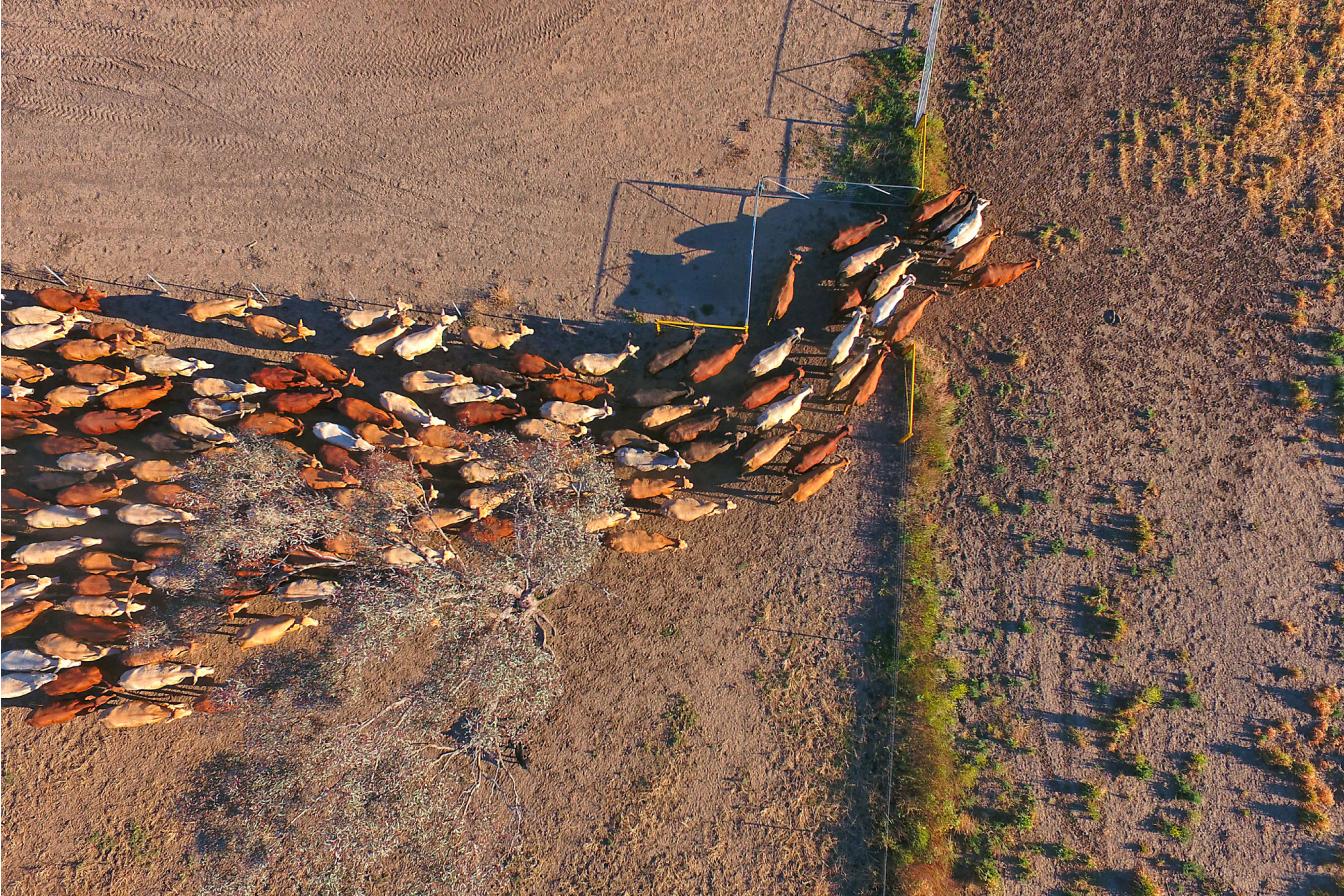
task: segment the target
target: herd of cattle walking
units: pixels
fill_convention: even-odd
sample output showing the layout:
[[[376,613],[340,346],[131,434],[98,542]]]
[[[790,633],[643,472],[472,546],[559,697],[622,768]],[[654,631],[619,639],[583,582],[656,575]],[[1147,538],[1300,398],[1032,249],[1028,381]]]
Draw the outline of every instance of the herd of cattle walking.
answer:
[[[571,441],[613,417],[594,438],[620,470],[625,499],[678,521],[690,521],[735,509],[735,502],[694,494],[688,471],[719,458],[733,457],[745,475],[777,462],[803,429],[792,420],[814,399],[860,407],[874,397],[892,348],[909,336],[941,286],[984,287],[1008,284],[1039,263],[981,264],[1001,231],[982,233],[987,201],[962,187],[912,208],[904,240],[884,233],[887,216],[843,229],[828,246],[839,257],[833,324],[819,381],[795,357],[807,333],[798,325],[749,357],[746,389],[736,401],[715,407],[700,387],[729,368],[749,341],[745,332],[727,344],[701,351],[699,328],[654,353],[643,365],[649,378],[680,370],[679,383],[626,389],[613,379],[641,350],[633,341],[614,353],[583,353],[564,364],[514,347],[534,332],[527,326],[470,326],[454,337],[455,314],[418,328],[408,306],[348,311],[341,322],[356,334],[349,353],[414,362],[455,338],[473,354],[459,372],[414,368],[400,374],[400,389],[359,396],[364,381],[323,354],[297,353],[289,365],[265,364],[237,382],[210,375],[212,363],[163,353],[153,330],[101,315],[102,291],[46,287],[5,313],[2,404],[4,453],[34,459],[34,468],[4,487],[3,698],[28,698],[30,725],[46,728],[94,711],[108,728],[141,727],[213,708],[208,696],[181,700],[177,687],[211,679],[213,668],[188,661],[198,645],[183,641],[146,649],[129,646],[136,613],[150,608],[158,571],[184,551],[195,517],[191,509],[211,500],[181,485],[193,453],[230,450],[240,434],[270,438],[302,458],[301,480],[316,491],[359,487],[363,456],[380,449],[407,458],[427,481],[445,483],[456,504],[432,508],[433,526],[489,541],[510,538],[511,527],[492,515],[511,494],[498,468],[475,452],[481,429],[505,423],[524,440]],[[783,499],[803,503],[818,493],[850,462],[836,453],[853,429],[846,423],[799,447],[775,469],[790,476]],[[196,302],[185,313],[197,323],[233,318],[259,337],[288,344],[316,335],[312,329],[267,315],[255,299],[229,297]],[[634,525],[641,513],[633,507],[588,522],[613,551],[636,554],[684,548],[683,540]],[[302,613],[249,616],[232,637],[242,649],[266,646],[317,621]],[[795,250],[771,296],[769,324],[789,318],[802,254]],[[275,561],[294,573],[343,560],[333,544],[295,549]],[[329,582],[298,577],[275,590],[275,599],[300,605],[329,596]],[[391,566],[444,561],[453,555],[399,547],[384,553]],[[921,253],[939,281],[921,299],[910,298]],[[220,602],[230,619],[247,603],[224,595]],[[722,431],[738,410],[749,414],[733,432]],[[50,533],[87,527],[87,533],[51,540]]]

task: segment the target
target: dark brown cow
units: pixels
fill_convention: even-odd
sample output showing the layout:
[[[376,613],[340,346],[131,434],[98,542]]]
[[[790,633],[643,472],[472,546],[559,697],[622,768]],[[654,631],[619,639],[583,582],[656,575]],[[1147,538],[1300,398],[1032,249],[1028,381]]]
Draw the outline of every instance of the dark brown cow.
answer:
[[[267,400],[268,406],[274,411],[281,414],[300,415],[310,412],[321,404],[340,398],[341,394],[338,390],[330,388],[302,389],[278,392],[269,396]]]
[[[57,629],[68,637],[91,644],[99,645],[114,643],[125,639],[139,626],[129,622],[118,622],[102,617],[91,617],[64,613],[60,615]]]
[[[744,409],[755,409],[768,404],[784,392],[803,375],[803,369],[794,363],[790,369],[761,379],[748,389],[740,403]]]
[[[54,286],[40,289],[33,293],[34,299],[42,306],[64,314],[76,311],[100,312],[100,301],[107,297],[107,293],[89,286],[81,293],[76,293],[66,289]]]
[[[836,451],[843,440],[851,435],[852,430],[850,424],[845,424],[825,437],[800,449],[797,458],[790,468],[790,472],[797,474],[806,473],[818,465]]]
[[[457,425],[471,427],[495,423],[510,419],[525,417],[526,413],[522,407],[504,402],[488,402],[478,401],[452,406],[449,410],[450,416]]]
[[[353,397],[343,397],[333,405],[339,412],[354,423],[371,423],[387,429],[403,429],[403,424],[398,418],[386,411],[362,399]]]
[[[82,693],[101,683],[103,679],[103,675],[97,666],[87,664],[64,669],[58,672],[55,679],[40,687],[41,691],[51,697],[58,697]]]
[[[361,465],[350,452],[343,448],[328,443],[324,443],[318,447],[316,454],[319,461],[328,468],[344,473],[352,473],[359,470]]]
[[[871,221],[842,229],[832,241],[830,247],[832,251],[839,252],[857,245],[865,240],[876,230],[887,223],[887,215],[880,214],[877,218]]]
[[[79,436],[59,435],[53,435],[41,439],[37,444],[41,453],[50,456],[58,456],[70,453],[90,451],[111,451],[116,446],[99,439]]]
[[[528,381],[526,377],[512,371],[505,370],[497,366],[482,362],[475,362],[469,366],[468,373],[474,382],[484,385],[498,385],[510,388],[521,388],[526,386]]]
[[[646,366],[646,370],[649,375],[656,375],[685,358],[705,331],[700,328],[694,328],[689,337],[654,354]]]
[[[837,318],[859,307],[863,304],[867,291],[878,274],[885,269],[885,265],[878,263],[861,273],[855,278],[838,294],[834,303],[834,313]]]
[[[735,358],[747,341],[747,334],[743,333],[729,345],[700,359],[691,368],[688,375],[690,382],[701,383],[721,373]]]
[[[103,395],[100,401],[107,410],[133,410],[143,408],[154,402],[167,396],[172,391],[173,383],[171,379],[165,377],[159,383],[124,387]]]
[[[967,285],[968,289],[1003,287],[1011,283],[1029,271],[1039,268],[1041,260],[1037,259],[1014,263],[995,263],[987,264],[972,275]]]
[[[104,410],[87,412],[76,419],[74,425],[77,430],[87,435],[97,436],[108,435],[124,431],[134,430],[146,421],[160,414],[158,410],[146,409],[123,411]]]
[[[932,218],[952,205],[967,189],[965,184],[961,184],[947,193],[919,204],[912,206],[911,224],[920,224]]]
[[[77,697],[52,702],[34,709],[25,720],[27,724],[35,728],[44,728],[68,722],[79,716],[93,711],[113,699],[111,694],[102,694]]]
[[[247,376],[248,381],[272,391],[281,391],[293,389],[309,388],[321,385],[321,381],[305,372],[275,365],[261,367]]]
[[[24,513],[47,506],[45,503],[13,487],[6,487],[0,494],[0,505],[4,510],[16,513]]]
[[[144,494],[146,501],[159,505],[181,509],[190,509],[207,503],[202,496],[182,486],[172,483],[157,483],[148,486],[145,490]]]
[[[689,416],[674,423],[664,431],[663,437],[669,444],[680,444],[694,441],[702,435],[713,431],[722,423],[726,416],[722,411]]]
[[[513,536],[515,532],[514,524],[510,519],[498,517],[492,515],[478,520],[473,520],[464,527],[462,533],[464,537],[481,544],[492,544]]]
[[[348,372],[342,369],[325,356],[309,353],[298,353],[293,358],[293,363],[301,370],[322,383],[335,386],[363,386],[364,382],[356,376],[352,369]]]
[[[736,448],[746,437],[745,432],[736,434],[718,437],[710,436],[703,437],[681,447],[678,453],[687,463],[694,464],[704,463],[714,459],[727,452]]]

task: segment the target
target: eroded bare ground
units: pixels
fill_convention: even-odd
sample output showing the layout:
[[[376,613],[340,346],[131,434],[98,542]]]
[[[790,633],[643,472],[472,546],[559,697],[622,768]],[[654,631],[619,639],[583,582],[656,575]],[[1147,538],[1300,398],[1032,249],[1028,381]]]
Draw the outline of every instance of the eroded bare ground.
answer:
[[[995,199],[993,222],[1009,231],[996,248],[999,258],[1044,256],[1039,275],[1002,294],[975,294],[936,306],[934,328],[953,359],[965,420],[959,475],[947,507],[954,547],[953,645],[972,681],[967,746],[985,768],[966,830],[968,878],[1001,876],[1004,892],[1139,892],[1138,869],[1168,892],[1302,893],[1326,885],[1340,813],[1325,805],[1325,830],[1311,830],[1298,770],[1272,767],[1254,732],[1287,719],[1291,733],[1270,737],[1295,744],[1311,739],[1313,692],[1339,682],[1341,446],[1321,350],[1344,317],[1325,281],[1340,265],[1316,246],[1338,244],[1338,232],[1273,237],[1241,193],[1209,181],[1188,187],[1170,167],[1149,187],[1150,170],[1116,151],[1117,112],[1141,109],[1144,117],[1166,115],[1174,92],[1196,98],[1223,77],[1226,56],[1247,33],[1248,4],[1092,3],[1086,13],[1059,4],[958,4],[945,46],[973,46],[944,71],[956,175]],[[1339,731],[1332,726],[1322,742],[1297,752],[1338,788]],[[1109,721],[1150,684],[1161,690],[1160,704],[1132,711],[1132,730],[1110,747]],[[1317,407],[1297,412],[1287,381],[1303,378]],[[1289,327],[1298,289],[1306,289],[1306,322]],[[1140,544],[1141,517],[1153,529],[1152,545]]]
[[[738,300],[741,252],[713,249],[741,238],[741,194],[685,194],[669,196],[616,188],[624,177],[741,188],[779,167],[787,115],[834,121],[850,72],[845,55],[904,25],[905,8],[765,2],[738,6],[729,21],[701,3],[621,10],[596,4],[347,5],[236,4],[221,8],[185,3],[122,12],[94,4],[5,8],[5,260],[28,272],[43,264],[143,285],[148,272],[167,282],[299,293],[306,322],[325,331],[314,348],[336,348],[335,321],[308,298],[409,296],[422,309],[474,297],[493,280],[514,298],[491,308],[545,323],[545,346],[613,346],[633,325],[618,316],[589,325],[567,323],[637,305],[631,289],[593,281],[599,258],[621,277],[619,251],[607,259],[601,235],[609,214],[626,249],[660,253],[655,266],[716,287],[720,313]],[[553,608],[565,695],[532,745],[528,770],[515,772],[526,804],[524,851],[502,884],[520,892],[823,892],[864,885],[870,861],[865,796],[847,788],[848,765],[864,741],[870,691],[861,677],[863,642],[887,614],[872,604],[875,536],[898,486],[885,396],[861,415],[853,474],[801,509],[768,505],[784,481],[768,474],[722,490],[744,506],[736,515],[680,528],[692,547],[678,556],[605,561]],[[186,795],[203,764],[244,737],[245,718],[223,716],[120,734],[82,723],[36,733],[5,712],[6,885],[15,892],[195,891],[202,877]],[[288,354],[221,326],[192,326],[179,305],[127,288],[107,305],[235,373],[253,356],[282,359]],[[769,236],[780,247],[821,237],[831,229],[833,211],[795,233]],[[819,323],[830,299],[800,287],[804,323]],[[773,119],[761,114],[776,61],[798,71],[771,96]],[[217,643],[203,657],[228,676],[238,660]],[[810,431],[834,428],[840,420],[828,407],[804,421]],[[826,263],[808,260],[800,284],[831,276]],[[743,382],[725,377],[721,393],[735,396]],[[799,17],[781,36],[781,13]]]

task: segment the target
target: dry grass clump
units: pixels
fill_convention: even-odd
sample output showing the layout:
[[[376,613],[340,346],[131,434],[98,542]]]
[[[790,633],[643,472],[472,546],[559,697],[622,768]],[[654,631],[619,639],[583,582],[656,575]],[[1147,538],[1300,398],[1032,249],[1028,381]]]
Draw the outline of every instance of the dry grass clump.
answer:
[[[1254,734],[1257,751],[1267,765],[1295,781],[1298,786],[1300,822],[1307,829],[1319,834],[1329,833],[1333,827],[1328,811],[1336,802],[1333,790],[1324,779],[1314,758],[1314,749],[1319,749],[1325,740],[1324,732],[1316,741],[1319,723],[1324,723],[1328,732],[1328,722],[1321,710],[1328,709],[1332,714],[1339,697],[1339,691],[1332,686],[1317,691],[1312,700],[1313,711],[1319,715],[1309,738],[1303,739],[1289,722],[1283,721],[1273,725],[1255,728]]]
[[[1266,213],[1282,235],[1329,234],[1344,218],[1344,94],[1340,91],[1344,54],[1344,7],[1336,0],[1255,0],[1250,36],[1233,51],[1221,81],[1212,82],[1204,95],[1192,100],[1174,92],[1169,103],[1144,113],[1118,111],[1116,130],[1101,141],[1115,160],[1118,179],[1126,186],[1142,171],[1149,188],[1190,194],[1208,187],[1232,187],[1244,193],[1254,213]]]
[[[522,810],[510,776],[512,764],[527,762],[523,737],[557,697],[555,658],[538,635],[542,601],[585,573],[600,549],[598,537],[583,531],[587,519],[621,504],[613,473],[589,443],[555,445],[500,436],[481,446],[481,454],[507,468],[514,495],[494,512],[513,521],[515,536],[490,544],[471,543],[416,524],[432,504],[409,464],[376,454],[358,472],[362,485],[315,506],[283,482],[267,482],[268,492],[298,511],[287,526],[269,517],[243,553],[214,538],[204,551],[189,550],[180,568],[225,578],[242,561],[259,564],[338,532],[355,562],[317,572],[338,582],[315,647],[308,653],[262,652],[247,660],[238,677],[253,684],[240,702],[247,723],[241,748],[204,766],[183,809],[199,826],[198,849],[214,893],[468,892],[497,876],[520,842]],[[247,445],[242,452],[216,456],[192,482],[216,503],[213,520],[232,526],[258,512],[227,470],[232,465],[254,467],[297,480],[296,469],[278,465],[269,446]],[[451,548],[454,560],[393,569],[382,560],[382,549],[392,544]],[[228,487],[221,501],[210,488],[218,482]]]

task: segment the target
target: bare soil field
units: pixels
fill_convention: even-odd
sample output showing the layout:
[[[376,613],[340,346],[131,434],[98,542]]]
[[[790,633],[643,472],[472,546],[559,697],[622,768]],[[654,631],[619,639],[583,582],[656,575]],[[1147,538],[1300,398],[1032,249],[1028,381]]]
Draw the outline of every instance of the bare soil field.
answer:
[[[339,324],[317,301],[405,297],[422,309],[472,300],[494,284],[492,310],[537,320],[546,349],[617,348],[627,331],[652,347],[652,328],[635,327],[618,312],[695,309],[705,318],[736,313],[745,284],[743,188],[791,163],[789,115],[838,122],[851,69],[846,56],[908,26],[904,5],[769,3],[739,5],[730,20],[700,3],[625,9],[598,3],[406,5],[180,4],[113,11],[102,4],[5,7],[4,255],[17,271],[50,266],[142,286],[150,273],[166,283],[286,294],[319,334],[312,349],[339,350]],[[900,482],[884,400],[869,408],[850,452],[857,471],[802,508],[770,506],[784,479],[769,474],[721,491],[747,508],[740,515],[671,527],[692,544],[679,555],[606,559],[552,608],[564,696],[531,739],[528,769],[514,772],[525,809],[522,852],[495,887],[521,892],[825,892],[865,885],[873,872],[866,798],[849,781],[875,691],[863,679],[863,640],[889,617],[873,600],[874,545]],[[204,876],[188,796],[205,764],[249,736],[246,717],[220,716],[118,735],[87,723],[36,733],[5,712],[6,885],[16,893],[95,893],[111,888],[197,893]],[[154,298],[128,285],[107,302],[112,313],[163,329],[170,348],[190,348],[229,375],[257,356],[283,361],[289,353],[218,327],[192,326],[176,299]],[[767,238],[773,251],[827,237],[839,212],[825,213]],[[824,319],[826,303],[799,286],[807,324]],[[239,658],[214,643],[204,657],[230,676]],[[808,418],[809,433],[839,425],[829,409]],[[677,285],[656,300],[639,292],[642,283]],[[800,285],[831,276],[809,262]],[[715,390],[735,396],[744,381],[726,378]],[[778,85],[775,69],[801,68]]]
[[[1344,318],[1327,281],[1340,270],[1338,236],[1273,233],[1241,189],[1170,183],[1124,150],[1129,110],[1171,109],[1174,89],[1195,104],[1251,30],[1248,3],[1100,2],[1081,7],[1011,1],[991,6],[952,4],[945,19],[935,104],[946,120],[953,175],[990,198],[998,261],[1042,256],[1043,268],[1011,289],[953,295],[932,304],[920,333],[948,360],[962,420],[943,524],[950,561],[948,646],[968,676],[961,744],[978,777],[959,824],[960,878],[968,888],[1005,893],[1174,892],[1301,894],[1330,891],[1340,810],[1306,823],[1303,762],[1340,787],[1338,720],[1312,697],[1340,680],[1341,446],[1323,347]],[[550,323],[547,346],[617,345],[634,326],[623,314],[672,308],[728,320],[742,290],[743,193],[761,173],[813,171],[812,140],[843,120],[851,54],[923,24],[904,4],[793,0],[733,5],[554,3],[162,5],[116,11],[99,4],[7,4],[4,15],[4,256],[11,265],[207,286],[247,287],[317,299],[407,297],[423,308],[475,299],[492,282],[512,297],[493,309]],[[816,502],[796,509],[765,504],[783,480],[715,483],[746,512],[676,527],[688,551],[644,558],[608,557],[552,609],[564,696],[531,737],[529,767],[515,772],[525,808],[523,847],[498,887],[520,893],[869,893],[876,856],[866,786],[875,692],[863,646],[890,618],[874,584],[890,560],[877,550],[900,489],[894,376],[858,428],[853,469]],[[202,873],[182,799],[202,764],[246,737],[246,719],[227,715],[123,734],[81,723],[37,733],[3,713],[6,885],[15,892],[197,891]],[[285,354],[182,325],[179,308],[130,292],[118,307],[169,330],[171,346],[274,358]],[[781,212],[770,251],[822,238],[832,219]],[[804,423],[813,432],[838,425],[823,409]],[[809,259],[799,284],[830,276]]]

